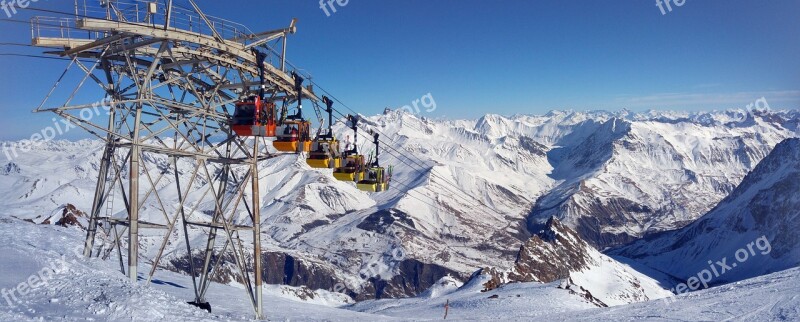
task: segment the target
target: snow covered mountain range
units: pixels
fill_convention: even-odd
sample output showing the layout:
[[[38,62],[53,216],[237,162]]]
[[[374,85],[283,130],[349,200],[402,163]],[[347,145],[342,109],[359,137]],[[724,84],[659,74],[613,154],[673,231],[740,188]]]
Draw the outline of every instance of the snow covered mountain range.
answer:
[[[649,283],[635,270],[599,252],[643,238],[667,238],[666,232],[685,227],[707,213],[730,194],[779,142],[800,135],[800,111],[658,112],[552,112],[542,116],[520,115],[509,117],[488,115],[476,120],[431,120],[396,110],[364,118],[363,125],[378,131],[392,144],[381,151],[381,164],[395,166],[392,188],[381,194],[365,194],[351,184],[335,181],[328,170],[310,170],[302,156],[288,155],[261,163],[262,212],[268,233],[264,248],[268,252],[265,276],[268,283],[329,290],[344,282],[347,294],[358,300],[412,296],[422,293],[448,276],[464,282],[478,269],[489,267],[509,273],[519,265],[520,249],[541,231],[553,228],[553,218],[584,243],[584,249],[600,272],[609,267],[626,281]],[[68,204],[88,212],[103,148],[101,142],[86,140],[77,142],[49,142],[7,160],[0,155],[0,207],[8,216],[40,222],[64,212]],[[773,193],[739,192],[738,202],[764,207],[748,211],[763,214],[789,208],[770,208],[774,200],[783,200],[787,187]],[[658,247],[670,247],[665,239],[656,246],[626,248],[614,251],[659,269],[664,258],[652,257]],[[182,272],[187,259],[182,236],[175,234],[169,243],[167,269]],[[755,216],[764,220],[744,227],[751,228],[766,225],[778,229],[785,218],[796,225],[797,217]],[[160,236],[143,236],[142,257],[153,258]],[[156,176],[167,158],[146,155],[147,168]],[[143,220],[157,220],[156,201],[149,198],[143,208]],[[572,281],[591,291],[598,284],[576,276],[579,269],[570,267]],[[644,293],[628,294],[627,303],[655,297]],[[663,271],[681,279],[684,274],[664,265]],[[348,132],[341,125],[334,130],[343,138]],[[179,171],[182,182],[188,182],[189,171]],[[111,211],[118,214],[124,211],[121,201]],[[796,247],[783,252],[796,256]],[[711,212],[722,214],[723,204]],[[167,175],[163,185],[169,184],[172,175]],[[177,195],[166,204],[177,204]],[[795,240],[782,242],[789,248]],[[526,281],[544,281],[530,276]],[[697,255],[701,250],[685,250]]]
[[[666,232],[650,238],[643,239],[617,250],[612,253],[629,257],[685,280],[705,270],[713,272],[710,285],[741,280],[800,266],[800,210],[800,139],[788,139],[777,146],[743,181],[734,191],[707,214],[681,230]]]

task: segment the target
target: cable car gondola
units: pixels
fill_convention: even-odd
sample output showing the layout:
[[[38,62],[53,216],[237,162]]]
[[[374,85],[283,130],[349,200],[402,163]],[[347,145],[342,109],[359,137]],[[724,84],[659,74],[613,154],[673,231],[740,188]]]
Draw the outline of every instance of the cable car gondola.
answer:
[[[264,101],[264,88],[263,67],[261,67],[261,88],[258,95],[254,95],[247,98],[243,99],[235,104],[234,114],[229,123],[232,131],[238,136],[269,137],[276,137],[276,123],[275,106],[273,103]],[[258,60],[263,63],[266,55],[256,50],[254,50]]]
[[[365,160],[364,156],[358,153],[357,140],[357,132],[358,128],[357,125],[358,119],[350,114],[348,118],[349,123],[354,132],[354,138],[353,148],[344,152],[342,159],[343,166],[335,168],[333,174],[336,179],[342,181],[349,181],[358,182],[364,178],[365,170]]]
[[[332,110],[333,101],[326,96],[323,96],[323,101],[326,105],[326,111],[328,114],[328,126],[327,133],[318,135],[316,139],[312,143],[311,150],[307,159],[307,164],[313,168],[337,168],[341,167],[341,155],[339,142],[335,137],[332,131]]]
[[[310,133],[311,123],[303,118],[302,113],[302,89],[303,78],[293,72],[292,75],[295,80],[295,89],[297,93],[298,109],[296,114],[288,117],[284,117],[286,112],[286,107],[284,107],[276,135],[277,139],[272,143],[276,150],[283,152],[310,152],[312,143]]]
[[[276,137],[275,105],[271,103],[265,102],[258,96],[252,96],[235,104],[235,109],[231,125],[231,129],[239,136],[272,137]]]
[[[286,120],[278,127],[276,135],[277,139],[272,143],[276,150],[283,152],[306,152],[310,151],[312,142],[310,136],[310,122],[301,120]]]
[[[374,159],[369,165],[369,167],[366,171],[363,179],[357,182],[357,189],[368,192],[382,192],[388,189],[390,180],[392,175],[392,169],[390,166],[388,173],[385,168],[380,166],[379,161],[379,133],[374,133],[375,154]]]

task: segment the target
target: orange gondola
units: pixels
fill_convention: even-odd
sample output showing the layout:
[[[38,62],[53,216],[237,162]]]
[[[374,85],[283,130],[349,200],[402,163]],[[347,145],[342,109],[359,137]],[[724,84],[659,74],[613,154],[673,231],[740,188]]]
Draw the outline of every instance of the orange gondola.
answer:
[[[233,118],[231,124],[231,129],[239,136],[270,137],[276,137],[275,105],[272,103],[264,102],[260,97],[256,96],[251,97],[236,103]]]
[[[275,137],[277,124],[275,104],[264,100],[264,88],[265,81],[263,77],[263,67],[261,67],[260,89],[258,95],[253,95],[243,99],[235,104],[233,117],[229,121],[229,125],[232,131],[238,136],[253,137]],[[259,51],[253,50],[261,64],[258,66],[262,66],[267,56]]]

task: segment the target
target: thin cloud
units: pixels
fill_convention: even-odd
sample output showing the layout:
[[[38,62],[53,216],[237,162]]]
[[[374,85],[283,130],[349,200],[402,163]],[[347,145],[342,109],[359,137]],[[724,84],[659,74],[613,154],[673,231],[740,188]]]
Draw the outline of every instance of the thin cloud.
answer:
[[[719,87],[723,85],[724,84],[718,83],[707,83],[705,84],[699,84],[694,86],[693,89],[706,89]]]
[[[753,102],[758,99],[764,97],[771,103],[796,103],[800,102],[800,90],[787,90],[783,91],[744,92],[728,93],[662,93],[645,96],[617,97],[615,101],[618,104],[630,107],[635,107],[654,108],[656,107],[667,108],[700,107],[711,108],[724,108],[739,107],[744,108],[749,103]]]

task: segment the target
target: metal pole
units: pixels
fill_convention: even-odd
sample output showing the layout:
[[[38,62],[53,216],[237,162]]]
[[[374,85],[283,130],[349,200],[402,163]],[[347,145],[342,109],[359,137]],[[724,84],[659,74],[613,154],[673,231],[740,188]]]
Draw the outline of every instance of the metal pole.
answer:
[[[140,131],[141,125],[142,105],[138,104],[136,111],[134,130],[130,163],[129,201],[129,237],[128,260],[129,267],[128,272],[128,276],[133,283],[137,282],[138,249],[138,229],[139,207],[139,172],[141,151],[140,142]]]
[[[172,5],[173,1],[171,0],[169,0],[167,6],[166,11],[166,15],[164,29],[165,30],[169,29],[170,23],[172,12]]]
[[[205,252],[203,268],[200,273],[200,291],[196,297],[197,303],[205,303],[204,293],[205,289],[210,281],[211,275],[210,267],[217,235],[217,228],[211,228],[209,231],[209,235]],[[220,177],[219,191],[225,191],[227,187],[228,176],[230,172],[230,166],[224,165]],[[215,214],[212,222],[216,221],[222,212],[221,208],[215,205]],[[222,193],[217,198],[216,205],[222,204]],[[220,255],[220,257],[223,256],[224,248]],[[188,225],[184,219],[184,226]],[[221,220],[225,220],[224,215]],[[221,259],[216,260],[220,261]]]
[[[190,273],[194,287],[196,303],[203,303],[200,298],[196,281],[196,271],[193,256],[190,245],[190,240],[184,207],[184,198],[180,183],[180,179],[178,165],[178,158],[174,157],[175,173],[175,182],[178,194],[179,202],[179,209],[183,226],[184,238],[187,248],[189,259]],[[193,183],[199,169],[200,163],[193,174],[192,179],[187,187],[187,192],[191,190],[191,186]],[[155,270],[155,264],[152,269]]]
[[[98,218],[106,200],[105,192],[109,166],[114,156],[114,138],[109,134],[107,138],[105,151],[100,166],[98,180],[96,187],[92,211],[87,231],[87,236],[85,241],[84,254],[85,257],[90,257],[94,243],[98,222]],[[108,131],[113,133],[114,129],[115,115],[112,108],[109,115]]]
[[[286,63],[287,39],[288,38],[285,34],[283,37],[282,47],[281,62],[281,70],[284,72],[286,72],[286,66],[285,61]]]
[[[251,166],[252,190],[253,220],[254,252],[254,269],[255,281],[256,303],[256,319],[263,319],[262,281],[262,267],[261,254],[260,221],[260,202],[259,183],[258,168],[259,142],[258,138],[254,138],[253,162]]]

